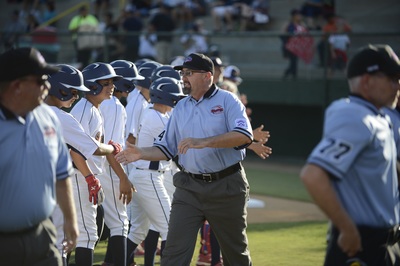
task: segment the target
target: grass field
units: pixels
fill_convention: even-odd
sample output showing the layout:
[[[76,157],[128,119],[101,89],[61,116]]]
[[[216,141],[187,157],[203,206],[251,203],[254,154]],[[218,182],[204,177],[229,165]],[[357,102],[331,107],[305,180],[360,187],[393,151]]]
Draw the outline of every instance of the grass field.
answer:
[[[326,243],[325,239],[327,227],[327,222],[309,221],[311,222],[290,222],[272,223],[250,224],[248,227],[249,246],[254,266],[267,266],[286,265],[307,266],[322,265]],[[267,162],[258,165],[245,165],[247,175],[251,188],[251,194],[271,196],[310,202],[310,199],[298,176],[298,172],[296,168],[276,167],[269,167]],[[105,252],[106,242],[100,242],[95,251],[95,264],[101,265]],[[191,266],[195,266],[196,262],[199,246],[197,244]],[[140,266],[144,259],[140,257],[135,260]]]

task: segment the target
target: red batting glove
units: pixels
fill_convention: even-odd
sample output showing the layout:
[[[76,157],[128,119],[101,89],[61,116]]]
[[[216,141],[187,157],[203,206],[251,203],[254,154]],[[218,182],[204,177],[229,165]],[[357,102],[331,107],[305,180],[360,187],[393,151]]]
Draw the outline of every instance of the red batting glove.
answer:
[[[108,144],[113,146],[114,148],[113,155],[117,155],[118,153],[122,151],[122,146],[118,143],[115,142],[111,140],[108,143]]]
[[[89,201],[93,203],[95,206],[98,202],[98,194],[101,189],[101,186],[100,181],[93,175],[91,174],[87,176],[86,175],[85,179],[88,184],[89,197]]]

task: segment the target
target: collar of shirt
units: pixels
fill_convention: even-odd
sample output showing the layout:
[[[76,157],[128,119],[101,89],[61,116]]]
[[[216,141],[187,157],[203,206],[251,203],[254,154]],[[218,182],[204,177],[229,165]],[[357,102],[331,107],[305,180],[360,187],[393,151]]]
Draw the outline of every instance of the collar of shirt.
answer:
[[[198,103],[202,101],[204,99],[213,97],[217,92],[219,88],[214,84],[212,84],[212,85],[209,89],[203,96],[203,97],[198,100],[198,101],[192,97],[189,99],[192,101],[194,101]]]
[[[0,118],[4,120],[16,120],[20,122],[21,124],[25,124],[25,119],[22,117],[18,116],[8,109],[2,105],[0,103]]]
[[[350,94],[349,97],[350,101],[352,101],[359,104],[364,106],[369,109],[376,114],[382,114],[382,112],[378,109],[371,103],[361,96],[357,94]]]

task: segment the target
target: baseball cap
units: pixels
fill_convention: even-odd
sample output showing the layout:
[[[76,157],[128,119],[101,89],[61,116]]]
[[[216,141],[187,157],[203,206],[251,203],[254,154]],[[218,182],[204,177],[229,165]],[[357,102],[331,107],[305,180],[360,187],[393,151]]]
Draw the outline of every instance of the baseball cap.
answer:
[[[355,77],[367,73],[382,72],[387,75],[391,77],[397,76],[400,77],[400,63],[399,59],[390,46],[382,44],[374,45],[370,45],[360,48],[354,56],[350,60],[347,67],[347,78]]]
[[[25,76],[32,75],[50,75],[58,72],[59,68],[55,66],[51,66],[47,64],[45,60],[41,54],[37,49],[30,47],[26,47],[22,48],[13,49],[9,50],[0,55],[0,81],[12,81]]]
[[[196,70],[202,70],[208,72],[214,73],[214,65],[211,59],[207,56],[203,54],[197,53],[191,53],[191,54],[187,56],[184,60],[183,64],[174,67],[175,70],[181,70],[185,68]]]
[[[229,79],[233,81],[238,85],[243,81],[241,77],[240,76],[240,71],[238,67],[233,65],[230,65],[225,68],[223,73],[223,77]]]
[[[226,66],[219,57],[211,57],[211,59],[214,65],[214,67],[224,67]]]

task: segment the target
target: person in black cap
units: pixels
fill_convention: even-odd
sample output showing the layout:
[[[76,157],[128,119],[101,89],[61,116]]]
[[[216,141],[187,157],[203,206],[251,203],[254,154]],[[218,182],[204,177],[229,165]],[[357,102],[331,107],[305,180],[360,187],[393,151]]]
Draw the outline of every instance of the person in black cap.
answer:
[[[165,247],[161,259],[161,266],[189,265],[193,256],[198,231],[204,221],[208,221],[219,241],[221,248],[224,262],[228,265],[252,265],[246,233],[247,221],[247,205],[249,197],[249,185],[241,162],[245,157],[245,148],[252,143],[253,137],[251,126],[243,105],[238,98],[231,93],[218,88],[213,82],[214,64],[210,58],[202,54],[193,53],[186,57],[182,65],[175,66],[175,69],[180,71],[185,87],[190,89],[190,95],[178,102],[162,134],[159,135],[152,147],[137,147],[128,143],[126,149],[116,156],[118,162],[126,164],[140,159],[154,161],[171,159],[179,155],[178,163],[183,169],[173,176],[175,189],[169,220],[169,229]]]
[[[393,133],[392,121],[383,113],[382,108],[391,105],[399,95],[400,61],[389,45],[369,45],[360,49],[350,60],[347,67],[347,76],[350,89],[349,97],[337,100],[326,109],[323,138],[312,152],[300,174],[301,179],[317,205],[325,212],[332,224],[324,266],[343,265],[399,265],[399,250],[396,244],[400,239],[399,228],[400,207],[397,169],[397,165],[398,134]]]
[[[76,244],[78,233],[77,222],[70,180],[73,170],[68,148],[65,143],[61,131],[60,123],[55,114],[43,101],[47,95],[50,86],[46,75],[56,73],[58,69],[47,64],[41,54],[35,48],[20,48],[7,51],[0,56],[0,142],[3,150],[11,152],[1,154],[0,163],[0,170],[1,174],[0,189],[1,194],[0,209],[2,216],[0,220],[0,265],[24,265],[28,263],[34,265],[62,265],[61,256],[55,245],[56,237],[56,230],[50,218],[57,201],[64,215],[65,251],[70,252]]]

